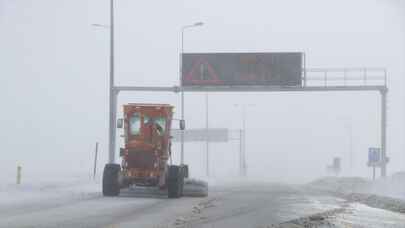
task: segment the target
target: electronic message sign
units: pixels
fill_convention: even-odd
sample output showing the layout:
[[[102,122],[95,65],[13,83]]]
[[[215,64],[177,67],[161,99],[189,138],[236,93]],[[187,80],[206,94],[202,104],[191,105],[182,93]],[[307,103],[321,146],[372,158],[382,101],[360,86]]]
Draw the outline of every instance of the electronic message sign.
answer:
[[[300,86],[302,82],[303,53],[295,53],[186,53],[182,55],[182,86],[260,86]]]

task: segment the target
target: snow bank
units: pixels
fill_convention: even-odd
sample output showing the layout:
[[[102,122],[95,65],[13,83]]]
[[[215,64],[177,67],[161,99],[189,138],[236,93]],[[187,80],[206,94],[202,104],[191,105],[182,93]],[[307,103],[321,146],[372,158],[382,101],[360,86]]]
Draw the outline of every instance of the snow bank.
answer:
[[[326,177],[314,181],[308,184],[307,187],[315,187],[318,189],[335,192],[346,193],[365,193],[378,195],[391,197],[396,198],[405,199],[405,179],[395,179],[391,178],[383,179],[379,179],[374,181],[358,177]]]
[[[403,192],[403,188],[395,188],[399,183],[391,179],[383,179],[375,181],[372,181],[361,178],[348,178],[328,177],[319,179],[306,185],[306,188],[310,190],[316,190],[325,191],[337,196],[345,199],[351,202],[357,202],[365,204],[369,206],[401,213],[405,213],[405,192]]]

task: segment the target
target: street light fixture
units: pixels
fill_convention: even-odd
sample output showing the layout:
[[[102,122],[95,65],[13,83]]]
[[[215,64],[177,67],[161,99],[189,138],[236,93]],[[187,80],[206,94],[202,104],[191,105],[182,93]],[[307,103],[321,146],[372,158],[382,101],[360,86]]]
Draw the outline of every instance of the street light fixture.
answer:
[[[181,31],[182,35],[181,40],[181,54],[185,53],[184,52],[184,32],[186,29],[196,27],[202,26],[205,24],[202,22],[197,22],[195,23],[190,25],[186,25],[182,27]],[[181,68],[182,66],[182,61],[181,63]]]
[[[182,58],[184,51],[184,32],[187,28],[191,28],[201,26],[205,24],[202,22],[196,22],[196,23],[189,25],[182,26],[181,31],[181,46],[180,65],[180,73],[179,77],[181,88],[181,119],[184,120],[184,92],[182,82]],[[181,131],[181,164],[184,164],[184,131]]]

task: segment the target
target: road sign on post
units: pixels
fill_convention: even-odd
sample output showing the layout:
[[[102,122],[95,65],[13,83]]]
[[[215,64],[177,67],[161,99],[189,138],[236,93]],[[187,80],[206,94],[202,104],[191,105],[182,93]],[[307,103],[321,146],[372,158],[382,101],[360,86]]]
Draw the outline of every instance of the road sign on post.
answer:
[[[380,166],[382,161],[381,154],[381,149],[379,148],[369,148],[368,155],[368,166]]]
[[[376,167],[382,167],[384,164],[384,162],[382,158],[381,148],[369,148],[368,153],[368,162],[367,164],[368,166],[373,168],[373,181],[375,178],[375,171]]]
[[[201,141],[201,142],[205,141],[212,142],[228,142],[229,140],[229,136],[228,129],[224,128],[211,128],[207,129],[192,129],[184,130],[184,142],[196,142]],[[180,130],[172,130],[171,134],[173,143],[174,142],[180,142],[181,140],[181,134]]]
[[[302,86],[303,53],[295,52],[285,53],[187,53],[182,55],[182,84],[184,87],[193,86],[296,86]]]

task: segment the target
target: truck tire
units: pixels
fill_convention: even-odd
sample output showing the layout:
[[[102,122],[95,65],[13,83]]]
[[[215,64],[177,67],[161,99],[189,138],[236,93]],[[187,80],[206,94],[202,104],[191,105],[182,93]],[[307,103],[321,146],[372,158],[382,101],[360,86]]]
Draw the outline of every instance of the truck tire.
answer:
[[[184,176],[185,174],[183,169],[183,173],[182,171],[179,177],[181,179],[179,180],[180,184],[179,189],[180,187],[180,197],[184,196],[183,195],[184,185],[184,178],[185,178]]]
[[[180,166],[171,165],[170,167],[169,165],[168,176],[168,198],[178,198],[182,196],[182,191],[184,183],[184,178],[182,170]]]
[[[184,178],[189,178],[189,169],[188,165],[183,165],[184,171]]]
[[[179,179],[179,197],[182,197],[183,195],[184,183],[185,175],[185,171],[184,167],[181,167],[181,170],[178,177]]]
[[[119,174],[121,170],[121,169],[120,165],[116,164],[106,164],[104,169],[103,176],[102,191],[104,196],[118,196],[120,192],[119,178]]]

